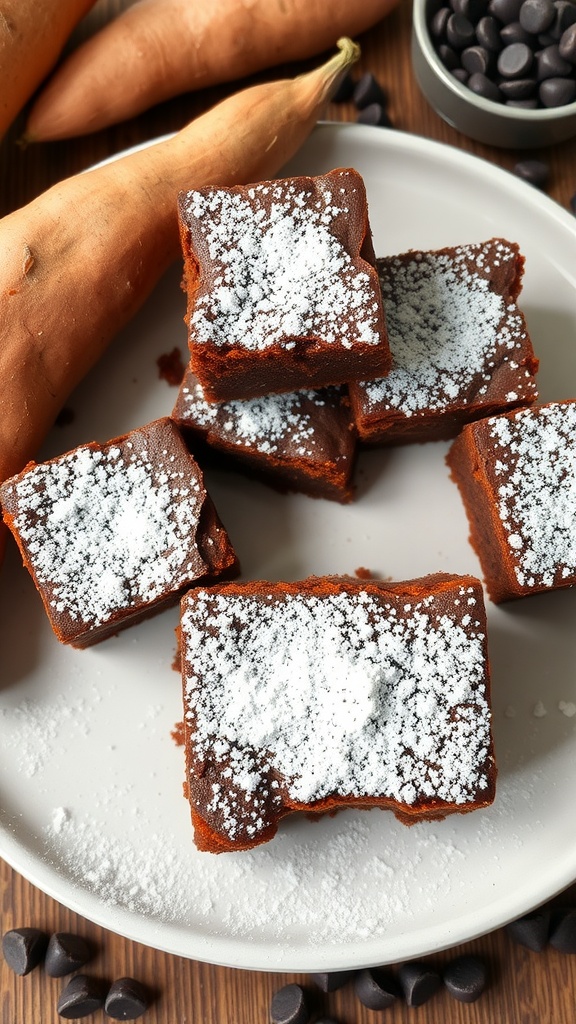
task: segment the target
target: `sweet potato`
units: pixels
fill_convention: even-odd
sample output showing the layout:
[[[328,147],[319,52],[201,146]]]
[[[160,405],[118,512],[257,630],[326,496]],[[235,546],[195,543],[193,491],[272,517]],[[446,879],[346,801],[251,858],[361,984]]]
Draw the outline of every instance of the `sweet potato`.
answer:
[[[0,0],[0,138],[35,90],[53,68],[72,29],[94,4],[95,0]]]
[[[257,85],[230,96],[173,137],[62,182],[0,221],[0,481],[20,471],[35,453],[68,395],[103,352],[112,338],[142,304],[168,266],[181,255],[177,217],[177,195],[180,190],[212,184],[239,184],[271,177],[300,146],[324,110],[327,99],[359,52],[357,46],[347,39],[340,42],[340,52],[323,66],[296,78]]]
[[[380,21],[400,0],[217,0],[140,0],[76,50],[49,81],[30,111],[25,137],[29,141],[60,139],[95,131],[135,115],[157,103],[184,92],[238,79],[259,70],[289,61],[305,59],[330,48],[341,35],[354,36]]]

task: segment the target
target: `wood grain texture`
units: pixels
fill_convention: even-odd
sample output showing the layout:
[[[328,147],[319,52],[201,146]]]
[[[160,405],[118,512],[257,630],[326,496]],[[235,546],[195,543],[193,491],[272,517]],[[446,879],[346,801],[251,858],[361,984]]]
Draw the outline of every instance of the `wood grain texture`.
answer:
[[[149,1024],[267,1024],[271,995],[280,985],[293,980],[311,984],[305,976],[240,971],[188,961],[141,946],[84,921],[37,890],[0,861],[1,930],[30,924],[51,931],[76,931],[92,940],[96,954],[86,971],[110,981],[122,975],[132,975],[147,984],[154,995],[153,1004],[142,1020]],[[503,929],[463,946],[426,959],[437,969],[458,953],[471,951],[485,958],[490,970],[490,988],[475,1005],[458,1004],[444,990],[417,1011],[400,1004],[382,1015],[361,1007],[350,986],[317,1002],[341,1024],[371,1024],[380,1019],[396,1024],[440,1024],[570,1024],[576,1017],[576,959],[550,950],[537,955],[512,943]],[[425,102],[413,77],[410,60],[411,2],[402,0],[399,9],[362,38],[362,60],[357,72],[372,70],[389,94],[389,112],[397,130],[415,133],[453,145],[510,170],[519,158],[534,156],[548,161],[551,171],[549,194],[565,208],[576,191],[576,141],[529,153],[494,149],[472,142],[443,122]],[[229,86],[177,98],[127,123],[82,139],[21,149],[15,144],[25,122],[21,116],[0,147],[0,214],[24,204],[59,179],[127,147],[178,128],[232,90]],[[4,962],[0,963],[0,1024],[57,1024],[56,1001],[64,982],[46,977],[40,967],[24,978],[15,977]],[[122,0],[101,0],[73,36],[71,46],[128,5]],[[356,114],[352,105],[331,106],[328,116],[335,120],[353,120]],[[556,901],[576,903],[576,886]],[[103,1012],[86,1019],[104,1022]],[[293,73],[297,67],[282,68],[283,73]]]

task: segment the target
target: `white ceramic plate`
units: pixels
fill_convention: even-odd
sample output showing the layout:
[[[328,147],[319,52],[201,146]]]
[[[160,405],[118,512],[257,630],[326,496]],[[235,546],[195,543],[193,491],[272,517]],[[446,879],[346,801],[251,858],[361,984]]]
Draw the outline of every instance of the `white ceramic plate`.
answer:
[[[489,611],[496,751],[500,769],[497,800],[490,810],[406,829],[386,812],[345,812],[317,823],[287,818],[273,842],[247,854],[213,856],[195,851],[186,801],[182,798],[183,756],[169,733],[181,716],[179,677],[173,669],[175,610],[82,653],[64,648],[52,637],[38,598],[12,547],[0,581],[0,854],[41,889],[101,925],[152,946],[192,958],[246,968],[305,971],[360,967],[422,955],[489,931],[543,901],[576,878],[576,817],[572,811],[576,781],[576,591],[557,592]],[[457,151],[403,133],[363,127],[320,125],[287,172],[316,174],[343,165],[356,167],[366,180],[377,255],[482,240],[497,234],[518,241],[527,258],[523,303],[541,364],[541,397],[546,400],[576,395],[576,221],[551,201],[507,173]],[[358,499],[348,507],[298,496],[283,496],[234,474],[211,474],[209,487],[242,561],[246,578],[293,579],[309,574],[352,572],[360,566],[400,579],[439,570],[479,574],[460,500],[444,466],[445,443],[366,453],[360,459]],[[105,440],[171,410],[176,392],[158,377],[156,358],[176,346],[186,351],[183,296],[176,267],[73,398],[74,423],[53,431],[44,454],[51,455],[91,439]]]

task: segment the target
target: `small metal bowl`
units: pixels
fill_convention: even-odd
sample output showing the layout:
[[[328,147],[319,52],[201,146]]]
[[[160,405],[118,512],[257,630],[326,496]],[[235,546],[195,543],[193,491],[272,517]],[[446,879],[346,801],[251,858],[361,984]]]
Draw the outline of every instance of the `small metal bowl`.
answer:
[[[440,116],[451,125],[469,137],[486,144],[513,149],[539,147],[561,142],[576,135],[576,102],[555,108],[528,110],[509,107],[478,96],[455,78],[443,65],[435,50],[428,27],[430,15],[438,8],[437,0],[413,0],[412,63],[418,84],[425,97]]]

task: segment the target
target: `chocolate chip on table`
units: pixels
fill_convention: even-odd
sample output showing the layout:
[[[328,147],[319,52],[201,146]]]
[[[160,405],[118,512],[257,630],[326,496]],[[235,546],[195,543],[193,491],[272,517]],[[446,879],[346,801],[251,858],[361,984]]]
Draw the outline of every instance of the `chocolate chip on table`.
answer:
[[[552,920],[549,937],[549,943],[553,948],[562,953],[571,954],[576,953],[576,908],[561,908],[552,913]]]
[[[360,971],[356,977],[355,984],[355,993],[360,1002],[369,1009],[378,1010],[385,1009],[391,1006],[401,994],[397,982],[390,973],[381,968],[373,968]]]
[[[104,1004],[106,990],[101,980],[92,978],[83,974],[78,974],[71,979],[61,993],[57,1003],[57,1014],[67,1019],[75,1019],[87,1016],[101,1008]]]
[[[30,927],[25,927],[8,930],[2,937],[2,950],[5,961],[15,974],[23,977],[27,974],[43,960],[48,942],[48,935],[39,929]]]
[[[294,984],[288,984],[275,992],[272,998],[270,1010],[270,1018],[271,1024],[307,1024],[311,1019],[311,1013],[306,994],[300,985]]]
[[[341,988],[353,979],[356,973],[355,971],[335,971],[337,972],[317,973],[313,973],[311,977],[316,986],[324,993],[335,991]]]
[[[361,109],[358,113],[356,119],[357,123],[376,126],[387,127],[393,127],[392,123],[385,108],[380,103],[372,103]]]
[[[92,951],[88,941],[81,936],[71,933],[62,933],[51,934],[46,951],[44,965],[46,973],[52,977],[62,977],[71,973],[87,963],[91,959]]]
[[[123,977],[116,980],[111,986],[105,999],[104,1008],[106,1015],[115,1020],[134,1020],[140,1017],[148,1008],[150,1004],[150,999],[144,984],[130,977]]]
[[[421,962],[409,962],[401,965],[398,971],[398,975],[407,1005],[415,1007],[422,1005],[430,999],[437,991],[441,984],[441,976],[426,964]]]
[[[541,908],[509,923],[506,927],[506,931],[512,940],[534,952],[540,952],[544,950],[548,942],[551,916],[549,909]]]
[[[476,1001],[485,990],[487,982],[487,972],[485,963],[481,958],[471,955],[462,955],[449,962],[444,969],[443,976],[444,985],[452,997],[463,1003],[471,1003]]]
[[[360,110],[373,103],[378,103],[385,107],[387,100],[386,95],[381,85],[371,72],[365,72],[361,77],[355,86],[353,92],[353,101],[356,107]]]
[[[533,159],[526,159],[516,163],[513,168],[513,173],[523,180],[537,188],[544,189],[548,182],[550,169],[548,164],[544,161]]]

